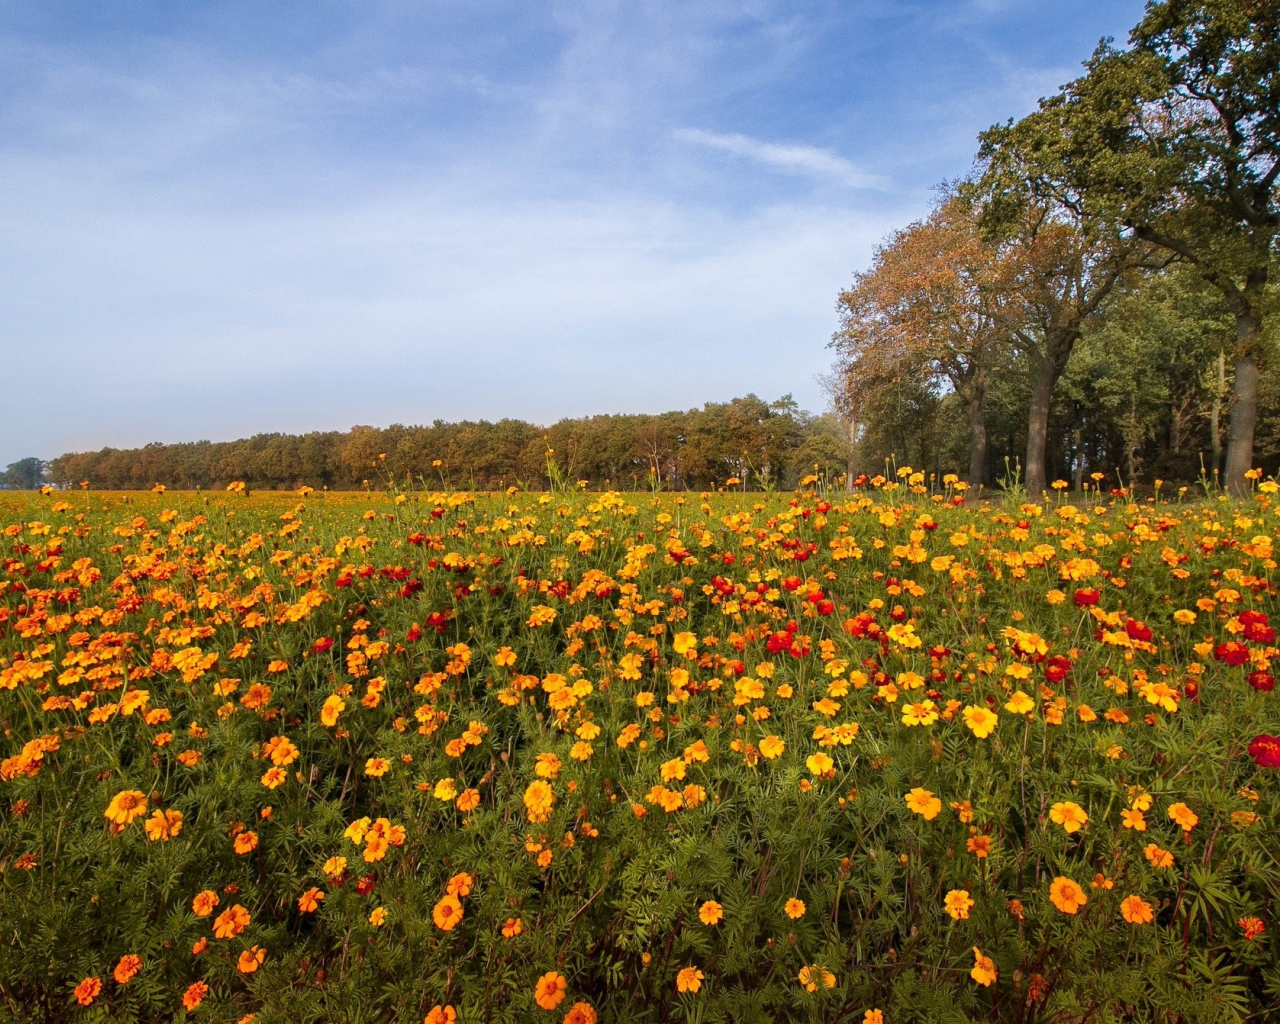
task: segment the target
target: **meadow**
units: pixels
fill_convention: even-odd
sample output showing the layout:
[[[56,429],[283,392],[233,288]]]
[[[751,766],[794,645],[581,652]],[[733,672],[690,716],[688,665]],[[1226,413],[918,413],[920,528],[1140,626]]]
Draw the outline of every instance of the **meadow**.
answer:
[[[844,493],[811,478],[795,493],[472,493],[395,485],[363,493],[0,493],[0,1008],[10,1021],[559,1022],[1206,1022],[1273,1020],[1280,1000],[1280,696],[1274,693],[1277,485],[1256,479],[1247,501],[1177,492],[1135,502],[1125,493],[967,499],[960,484],[906,471]]]

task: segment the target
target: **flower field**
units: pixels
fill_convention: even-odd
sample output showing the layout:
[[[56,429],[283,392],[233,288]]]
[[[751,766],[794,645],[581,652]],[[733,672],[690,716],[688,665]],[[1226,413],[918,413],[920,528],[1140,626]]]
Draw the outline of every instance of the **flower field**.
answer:
[[[1274,688],[1277,512],[1274,484],[1262,483],[1250,501],[971,501],[910,474],[849,493],[612,494],[439,492],[0,495],[0,1012],[14,1021],[444,1022],[1103,1021],[1213,1022],[1268,1019],[1280,1001],[1280,703]]]

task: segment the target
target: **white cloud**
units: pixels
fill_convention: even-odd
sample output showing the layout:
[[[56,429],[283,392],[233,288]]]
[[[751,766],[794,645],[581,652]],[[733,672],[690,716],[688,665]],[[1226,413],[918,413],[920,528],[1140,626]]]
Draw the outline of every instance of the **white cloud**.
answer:
[[[838,182],[853,188],[884,188],[884,182],[879,176],[868,173],[852,162],[828,150],[804,144],[780,144],[767,142],[740,134],[721,134],[693,128],[685,128],[675,131],[676,137],[684,141],[729,153],[790,172]]]

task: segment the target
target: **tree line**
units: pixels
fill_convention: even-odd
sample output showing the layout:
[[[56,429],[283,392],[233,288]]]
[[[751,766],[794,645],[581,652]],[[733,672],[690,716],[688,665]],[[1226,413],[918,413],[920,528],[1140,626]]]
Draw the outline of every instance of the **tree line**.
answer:
[[[1078,77],[1024,118],[983,132],[972,175],[945,186],[930,216],[892,235],[838,300],[837,363],[828,382],[836,407],[851,424],[855,459],[873,467],[890,453],[915,464],[967,465],[970,483],[991,483],[1006,455],[1016,450],[1027,490],[1038,494],[1056,476],[1080,486],[1085,473],[1101,473],[1120,487],[1158,478],[1183,481],[1205,474],[1239,493],[1256,461],[1273,471],[1280,462],[1280,383],[1275,366],[1277,237],[1280,226],[1280,6],[1272,0],[1152,0],[1124,49],[1104,39]]]
[[[73,487],[83,482],[100,489],[145,489],[159,483],[176,489],[213,489],[238,480],[255,489],[293,489],[304,485],[340,489],[380,486],[386,477],[411,477],[428,485],[493,489],[516,486],[532,489],[585,481],[590,488],[659,489],[702,489],[732,481],[755,490],[791,487],[811,472],[834,482],[847,470],[848,447],[843,427],[832,414],[812,415],[787,396],[771,403],[750,395],[696,409],[658,414],[610,415],[563,419],[547,428],[515,419],[451,423],[438,420],[428,426],[353,427],[350,431],[315,432],[303,435],[269,434],[223,443],[205,441],[65,454],[48,462],[46,476],[56,486]]]

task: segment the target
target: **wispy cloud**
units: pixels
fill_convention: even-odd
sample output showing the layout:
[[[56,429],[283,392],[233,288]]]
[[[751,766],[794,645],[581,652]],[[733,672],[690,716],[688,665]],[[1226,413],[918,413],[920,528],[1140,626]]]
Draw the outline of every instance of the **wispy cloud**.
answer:
[[[675,131],[676,137],[684,141],[722,151],[789,172],[837,182],[855,188],[884,188],[884,181],[878,176],[867,172],[852,162],[828,150],[804,144],[784,144],[772,143],[741,134],[721,134],[693,128],[685,128]]]

